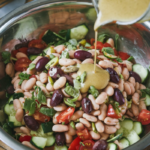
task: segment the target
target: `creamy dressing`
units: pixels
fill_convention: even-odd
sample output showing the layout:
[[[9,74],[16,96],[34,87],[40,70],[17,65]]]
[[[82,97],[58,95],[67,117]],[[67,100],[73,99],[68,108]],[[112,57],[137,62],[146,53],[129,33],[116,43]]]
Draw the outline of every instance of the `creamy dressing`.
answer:
[[[87,63],[85,64],[81,64],[78,72],[76,73],[80,76],[85,70],[87,74],[87,75],[85,79],[85,82],[80,86],[82,86],[80,90],[82,94],[83,93],[86,93],[89,89],[90,86],[94,86],[96,89],[100,90],[106,87],[109,81],[110,77],[109,73],[107,71],[100,68],[95,65],[95,73],[94,70],[94,64]]]
[[[146,10],[147,10],[150,3],[150,0],[99,0],[99,4],[98,9],[99,7],[99,12],[100,12],[94,26],[94,30],[97,30],[100,26],[108,23],[114,21],[127,22],[135,20],[142,16]]]

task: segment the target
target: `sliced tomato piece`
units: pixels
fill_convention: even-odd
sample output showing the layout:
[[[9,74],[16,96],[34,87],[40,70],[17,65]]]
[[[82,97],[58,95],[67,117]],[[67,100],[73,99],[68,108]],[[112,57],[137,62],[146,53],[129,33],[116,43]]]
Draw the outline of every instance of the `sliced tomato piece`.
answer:
[[[113,48],[115,56],[119,55],[118,54],[118,51],[114,48]]]
[[[79,150],[81,139],[78,137],[74,139],[70,145],[68,149],[69,150]]]
[[[81,145],[80,150],[92,150],[92,149],[94,145],[94,141],[91,140],[87,140],[83,142],[84,145],[85,146]]]
[[[90,39],[90,44],[93,45],[94,45],[95,39],[93,38]]]
[[[29,65],[31,62],[31,60],[27,59],[29,58],[23,57],[21,58],[20,58],[16,61],[15,66],[15,70],[18,71],[22,71],[26,70]]]
[[[138,117],[138,121],[142,123],[142,125],[146,125],[150,124],[150,111],[149,110],[143,109],[140,113]]]
[[[22,136],[22,134],[19,138],[19,140],[22,144],[23,141],[30,141],[32,137],[28,135]]]
[[[108,106],[107,115],[108,117],[115,118],[117,119],[122,117],[122,114],[120,113],[117,114],[114,109],[112,105],[110,103]]]
[[[91,136],[88,131],[86,127],[84,130],[80,131],[76,131],[77,134],[79,138],[83,141],[87,140],[91,140],[92,139]]]
[[[23,53],[27,55],[27,49],[29,48],[25,47],[21,47],[23,48],[18,49],[18,51]]]
[[[28,45],[28,47],[35,47],[41,49],[42,49],[46,48],[46,44],[40,39],[34,40],[36,39],[32,40],[31,40]]]
[[[118,56],[123,60],[127,60],[130,56],[130,55],[124,52],[118,51]]]
[[[104,43],[103,46],[104,47],[113,47],[108,43]]]
[[[69,108],[60,113],[56,118],[59,124],[60,123],[65,122],[65,124],[68,124],[69,122],[69,120],[73,114],[75,110],[75,109],[76,108],[70,107]]]
[[[16,57],[16,54],[20,51],[18,50],[12,50],[11,52],[11,56],[14,57]]]
[[[50,117],[45,115],[41,113],[40,113],[37,109],[33,115],[34,119],[41,122],[49,122],[50,121]]]

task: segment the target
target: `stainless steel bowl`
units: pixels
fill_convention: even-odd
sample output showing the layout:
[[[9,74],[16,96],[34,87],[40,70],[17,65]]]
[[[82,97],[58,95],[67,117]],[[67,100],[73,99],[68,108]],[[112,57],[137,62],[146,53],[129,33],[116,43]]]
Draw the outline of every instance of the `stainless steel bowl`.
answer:
[[[93,8],[91,1],[87,0],[74,0],[70,1],[68,0],[64,1],[52,0],[51,1],[47,0],[38,0],[40,1],[35,1],[27,4],[15,10],[1,20],[0,21],[0,51],[8,50],[10,51],[14,49],[15,44],[19,43],[18,38],[25,38],[30,39],[37,38],[39,35],[41,33],[47,29],[50,29],[57,32],[62,29],[66,29],[71,28],[79,24],[83,23],[87,23],[90,30],[89,37],[94,37],[93,25],[95,20],[96,14],[91,16],[88,11]],[[111,24],[100,28],[99,32],[105,32],[110,33],[113,37],[117,33],[121,36],[120,41],[119,50],[124,51],[130,54],[135,58],[136,62],[140,63],[148,68],[150,65],[150,22],[146,22],[142,24],[136,24],[128,26],[120,26]],[[24,146],[10,136],[0,127],[0,139],[15,150],[29,150],[31,149]],[[142,150],[150,144],[150,133],[148,133],[142,137],[140,141],[127,148],[126,150]],[[5,91],[0,91],[0,108],[6,103]],[[5,68],[4,64],[0,61],[0,79],[5,75]],[[148,80],[146,85],[149,86],[148,83],[150,83]]]

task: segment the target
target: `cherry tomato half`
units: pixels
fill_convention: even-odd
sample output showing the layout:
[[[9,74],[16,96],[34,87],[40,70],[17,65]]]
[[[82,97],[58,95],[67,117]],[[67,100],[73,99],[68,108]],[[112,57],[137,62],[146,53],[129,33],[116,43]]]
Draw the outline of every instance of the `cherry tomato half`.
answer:
[[[78,137],[74,139],[70,145],[68,149],[69,150],[79,150],[81,139]]]
[[[138,121],[142,123],[142,125],[146,125],[150,124],[150,111],[149,110],[143,109],[140,113],[138,117]]]
[[[14,57],[16,57],[16,54],[20,51],[18,50],[12,50],[11,52],[11,56]]]
[[[32,40],[31,40],[28,45],[28,47],[35,47],[41,49],[42,49],[46,48],[46,44],[40,39],[34,40],[36,39]]]
[[[76,131],[77,134],[79,138],[83,141],[87,140],[91,140],[92,139],[91,136],[88,131],[86,127],[84,130],[80,131]]]
[[[29,58],[23,57],[21,58],[20,58],[16,61],[15,66],[15,70],[18,71],[22,71],[26,70],[29,65],[31,62],[31,60],[27,59]]]
[[[92,150],[94,143],[95,142],[91,140],[87,140],[83,142],[84,146],[82,145],[80,148],[80,150]]]
[[[28,135],[22,136],[22,134],[19,138],[19,140],[22,144],[23,141],[30,141],[32,137]]]
[[[23,48],[18,49],[18,51],[23,53],[27,55],[27,49],[29,48],[25,47],[21,47]]]

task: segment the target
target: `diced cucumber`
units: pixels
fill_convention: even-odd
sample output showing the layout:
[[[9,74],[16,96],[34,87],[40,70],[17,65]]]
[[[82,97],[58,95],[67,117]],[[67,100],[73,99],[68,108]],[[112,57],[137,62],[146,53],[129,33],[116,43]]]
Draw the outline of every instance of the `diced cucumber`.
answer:
[[[83,25],[80,25],[71,29],[70,28],[67,32],[67,38],[68,40],[71,39],[81,40],[82,39],[86,36],[89,30],[85,24],[81,24]]]
[[[8,115],[10,115],[10,110],[8,102],[4,107],[4,112]]]
[[[108,150],[117,150],[118,147],[117,146],[115,143],[109,143],[107,149]]]
[[[112,138],[106,141],[108,142],[112,142],[116,140],[121,139],[123,135],[123,133],[119,134]]]
[[[53,124],[52,122],[47,122],[45,123],[41,123],[42,128],[44,132],[45,133],[52,132],[52,128]]]
[[[124,121],[120,122],[120,126],[130,131],[131,129],[132,131],[133,125],[133,121],[130,119],[126,118]]]
[[[144,68],[143,66],[139,64],[135,64],[134,66],[133,64],[133,71],[135,72],[141,77],[142,83],[145,81],[148,76],[148,69]]]
[[[47,138],[39,137],[32,137],[31,141],[30,142],[31,144],[40,149],[46,148],[45,147],[47,142]]]
[[[133,123],[133,130],[139,135],[143,132],[143,128],[141,122],[136,122],[138,121],[134,122]]]
[[[30,54],[29,59],[32,61],[38,57],[38,55],[31,55]]]
[[[95,21],[97,17],[96,10],[93,8],[91,8],[87,11],[86,16],[89,20],[94,22]]]
[[[150,106],[150,97],[147,93],[146,96],[145,102],[146,106]]]
[[[18,122],[15,117],[16,116],[9,116],[8,119],[11,125],[15,127],[21,126],[22,125],[21,122]]]
[[[46,137],[47,139],[46,146],[52,146],[55,142],[55,137],[53,135]]]
[[[55,145],[54,148],[54,150],[68,150],[67,146],[63,145],[65,146],[59,146]]]
[[[118,129],[116,133],[117,135],[123,133],[124,131],[124,130],[121,126],[120,129]]]
[[[131,146],[133,144],[140,140],[140,138],[134,130],[132,130],[129,132],[130,133],[126,135],[126,137],[130,143]]]
[[[121,143],[123,149],[128,147],[130,144],[130,143],[127,138],[121,138],[123,139],[119,140],[119,143]]]
[[[10,96],[8,102],[11,103],[9,102],[13,101],[13,96],[14,95]]]
[[[13,103],[11,104],[9,104],[10,114],[10,115],[15,116],[16,112],[14,109]]]

